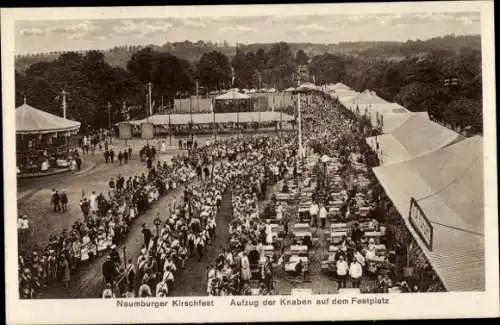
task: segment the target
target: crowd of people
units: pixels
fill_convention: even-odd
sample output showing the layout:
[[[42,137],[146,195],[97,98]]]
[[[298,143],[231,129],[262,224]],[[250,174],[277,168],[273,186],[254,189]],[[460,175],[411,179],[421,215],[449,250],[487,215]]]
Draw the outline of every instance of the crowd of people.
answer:
[[[419,288],[398,272],[398,259],[402,252],[395,237],[399,234],[390,231],[384,232],[379,242],[369,239],[361,224],[360,209],[362,205],[368,209],[363,219],[368,219],[372,230],[391,229],[390,205],[369,169],[378,165],[377,155],[366,145],[365,138],[374,132],[367,120],[353,115],[323,96],[311,96],[311,100],[303,108],[303,146],[309,149],[319,159],[307,168],[298,157],[297,134],[274,136],[249,136],[224,139],[202,146],[195,143],[179,142],[180,146],[190,149],[188,155],[174,157],[171,163],[159,161],[155,164],[156,149],[148,145],[139,150],[139,157],[146,162],[147,172],[140,175],[126,178],[121,175],[109,181],[109,192],[105,194],[92,192],[89,199],[83,197],[80,203],[83,219],[75,223],[70,231],[65,229],[59,236],[50,235],[48,246],[24,253],[20,260],[20,291],[22,297],[30,298],[51,281],[61,281],[67,286],[72,270],[83,261],[106,252],[106,260],[102,266],[105,287],[101,297],[160,297],[170,295],[175,288],[175,278],[185,267],[190,258],[202,259],[207,246],[215,239],[217,224],[216,219],[224,193],[231,192],[233,213],[229,228],[229,240],[206,270],[206,294],[214,296],[268,294],[276,293],[274,279],[276,256],[266,255],[264,247],[271,247],[282,258],[285,247],[282,238],[293,237],[288,223],[302,221],[290,219],[283,205],[274,198],[265,206],[267,188],[286,178],[298,184],[304,180],[303,173],[306,168],[308,175],[314,174],[315,187],[308,212],[312,228],[325,229],[328,220],[332,220],[328,202],[333,201],[332,193],[340,194],[342,203],[334,219],[348,225],[348,230],[335,245],[335,254],[328,255],[327,259],[340,289],[349,286],[356,288],[363,287],[363,292],[388,292],[396,288],[399,292],[419,291]],[[170,210],[158,217],[157,231],[154,235],[147,224],[142,225],[144,240],[138,259],[121,260],[116,248],[124,239],[132,221],[158,199],[181,184],[186,184],[182,200],[174,203]],[[276,219],[283,230],[279,239],[271,228],[269,219]],[[53,198],[54,211],[64,210],[60,197],[57,204]],[[126,163],[132,153],[129,149],[120,154]],[[281,192],[288,192],[288,183],[284,182]],[[384,254],[378,254],[381,243],[384,247]],[[396,257],[390,256],[389,251],[396,251]],[[324,161],[318,157],[329,157]]]
[[[139,215],[145,212],[151,204],[162,196],[195,178],[197,174],[198,165],[207,163],[206,147],[204,150],[191,151],[189,155],[180,155],[173,158],[171,163],[157,161],[156,167],[150,162],[146,173],[134,176],[126,177],[120,174],[115,178],[110,178],[108,193],[98,193],[94,191],[87,197],[84,192],[80,201],[82,218],[76,221],[70,229],[63,229],[60,234],[49,234],[48,243],[36,243],[25,249],[20,244],[19,269],[19,284],[20,296],[24,298],[32,298],[37,296],[43,288],[54,282],[61,282],[66,285],[69,283],[72,271],[85,261],[91,260],[107,251],[111,251],[124,240],[132,222]],[[51,196],[51,201],[54,211],[65,211],[67,204],[67,194],[54,190]],[[148,145],[144,152],[154,152]],[[23,228],[21,237],[25,238],[26,232]],[[149,154],[149,159],[154,159],[154,155]]]
[[[229,229],[230,239],[226,246],[216,259],[209,267],[207,273],[207,295],[221,296],[234,295],[252,295],[256,290],[259,295],[271,294],[276,292],[273,277],[273,261],[272,257],[264,253],[263,246],[276,245],[274,248],[278,249],[272,230],[268,221],[261,217],[262,207],[259,207],[259,200],[265,200],[267,187],[274,184],[284,176],[280,171],[287,170],[286,164],[294,165],[296,151],[294,147],[294,136],[289,136],[283,139],[276,137],[268,137],[254,138],[253,143],[243,142],[243,147],[249,149],[239,156],[230,166],[234,171],[231,176],[233,216]]]

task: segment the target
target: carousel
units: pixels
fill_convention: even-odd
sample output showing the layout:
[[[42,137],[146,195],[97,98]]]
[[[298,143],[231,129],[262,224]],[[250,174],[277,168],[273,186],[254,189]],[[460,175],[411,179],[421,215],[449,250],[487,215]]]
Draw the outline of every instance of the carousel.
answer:
[[[74,168],[74,157],[71,157],[69,138],[78,132],[80,127],[80,122],[69,120],[32,107],[25,103],[16,109],[16,153],[17,173],[19,177],[29,177],[46,175],[71,170],[72,164]]]

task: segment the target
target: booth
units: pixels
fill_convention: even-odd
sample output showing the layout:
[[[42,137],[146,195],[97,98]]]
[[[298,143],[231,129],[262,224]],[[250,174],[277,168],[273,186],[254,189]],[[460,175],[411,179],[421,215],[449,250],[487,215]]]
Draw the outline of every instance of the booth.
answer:
[[[80,127],[80,122],[69,120],[35,108],[25,103],[16,109],[16,160],[18,171],[18,176],[35,176],[48,174],[62,170],[69,170],[70,156],[70,137],[78,132]]]

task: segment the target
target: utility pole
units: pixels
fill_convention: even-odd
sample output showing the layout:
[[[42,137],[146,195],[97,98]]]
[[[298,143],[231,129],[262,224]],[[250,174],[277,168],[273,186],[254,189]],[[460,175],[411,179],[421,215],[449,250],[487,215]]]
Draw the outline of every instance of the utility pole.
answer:
[[[298,135],[299,159],[301,163],[302,161],[303,156],[302,139],[302,133],[301,114],[301,91],[302,90],[298,89]],[[300,76],[297,81],[298,85],[299,88],[300,86]]]
[[[152,83],[150,82],[149,81],[147,85],[148,89],[148,108],[149,106],[147,117],[147,122],[149,122],[149,117],[152,113],[152,100],[151,96],[152,90]]]
[[[108,100],[107,104],[108,118],[108,129],[111,130],[111,104]]]
[[[64,117],[66,120],[67,112],[67,105],[66,96],[70,94],[63,89],[61,93],[62,99],[63,119]]]
[[[192,98],[190,95],[189,99],[190,117],[190,127],[191,139],[191,143],[193,143],[193,124],[192,107]]]
[[[200,112],[199,103],[199,81],[200,80],[196,79],[196,90],[197,106],[197,112]]]

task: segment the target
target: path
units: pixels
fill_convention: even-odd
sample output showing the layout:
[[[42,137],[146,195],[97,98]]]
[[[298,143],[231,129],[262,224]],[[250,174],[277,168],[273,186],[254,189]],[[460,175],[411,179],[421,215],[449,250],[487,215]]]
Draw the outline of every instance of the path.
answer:
[[[177,277],[175,281],[175,287],[172,293],[172,296],[203,296],[207,295],[206,290],[207,283],[206,280],[206,269],[210,264],[214,263],[217,256],[227,244],[229,240],[229,224],[232,218],[233,213],[232,208],[232,195],[230,190],[223,195],[223,198],[221,204],[221,208],[218,213],[216,219],[217,226],[216,231],[216,238],[207,248],[204,256],[200,262],[196,256],[196,255],[188,260],[185,269]]]

